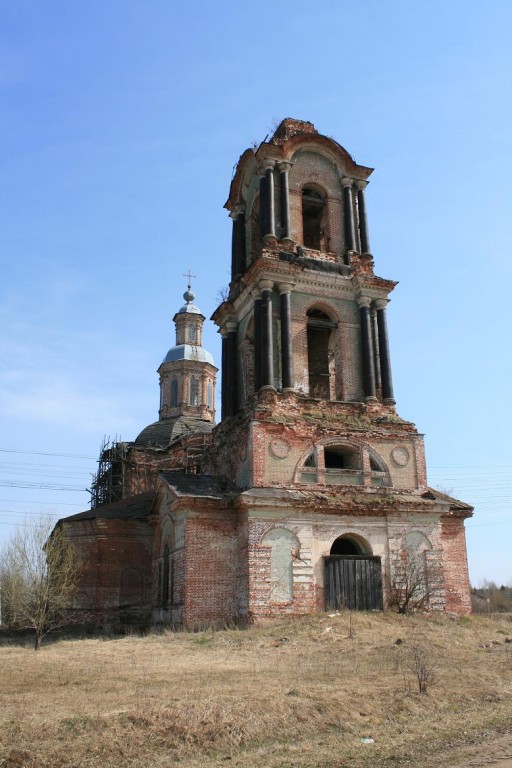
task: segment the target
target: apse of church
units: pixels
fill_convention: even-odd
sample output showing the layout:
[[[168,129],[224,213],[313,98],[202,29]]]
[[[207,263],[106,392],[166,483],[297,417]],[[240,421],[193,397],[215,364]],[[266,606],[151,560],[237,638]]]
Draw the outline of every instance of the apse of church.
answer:
[[[92,510],[61,522],[88,558],[90,579],[103,584],[102,598],[84,588],[81,605],[97,612],[104,624],[165,624],[185,626],[248,621],[345,607],[378,610],[391,605],[403,564],[414,558],[426,578],[435,571],[437,581],[423,607],[430,610],[470,611],[464,520],[472,514],[472,507],[428,487],[423,436],[397,413],[393,391],[391,357],[386,317],[389,297],[397,283],[375,274],[366,209],[366,188],[373,169],[357,164],[345,149],[303,120],[284,119],[269,139],[241,154],[226,203],[232,222],[231,280],[227,297],[212,315],[222,337],[222,420],[215,426],[215,368],[213,358],[202,346],[203,317],[189,284],[183,307],[175,314],[176,342],[159,367],[160,399],[159,418],[124,447],[125,470],[114,499],[103,493]],[[117,553],[106,567],[95,553],[105,545]],[[105,479],[114,464],[105,462]]]

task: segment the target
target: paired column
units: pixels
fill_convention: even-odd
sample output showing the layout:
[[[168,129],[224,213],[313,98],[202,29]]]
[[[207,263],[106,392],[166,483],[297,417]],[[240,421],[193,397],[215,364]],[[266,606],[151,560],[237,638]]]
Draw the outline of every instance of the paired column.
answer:
[[[275,160],[268,159],[264,163],[264,207],[265,211],[264,222],[264,228],[263,235],[270,235],[275,237],[275,213],[274,190],[274,170]]]
[[[261,367],[260,371],[261,375],[261,379],[260,384],[262,388],[274,388],[273,365],[273,339],[272,316],[272,294],[273,282],[264,280],[260,282],[261,294]]]
[[[238,409],[238,387],[237,364],[237,326],[235,321],[228,320],[221,331],[222,335],[222,419],[234,415]]]
[[[280,314],[281,336],[281,358],[282,380],[282,387],[283,391],[294,387],[293,372],[293,356],[292,343],[291,320],[291,291],[293,286],[290,284],[278,284],[278,289],[280,293]]]
[[[254,391],[257,392],[262,387],[261,370],[262,345],[261,340],[261,319],[262,315],[261,310],[262,302],[260,289],[255,289],[252,293],[254,300]]]
[[[358,302],[360,309],[362,348],[363,380],[363,389],[366,400],[376,400],[376,389],[374,359],[372,351],[372,335],[370,310],[371,298],[362,296],[358,298]]]
[[[353,180],[348,177],[342,177],[343,193],[344,218],[345,232],[345,240],[347,252],[357,250],[356,243],[354,217],[353,192],[352,191]]]
[[[357,181],[358,222],[359,234],[362,254],[371,254],[370,248],[368,228],[366,212],[365,197],[364,191],[368,183],[364,181]]]
[[[257,290],[253,292],[254,300],[254,387],[256,392],[263,388],[274,388],[274,353],[272,300],[273,284],[271,280],[262,280]],[[281,356],[282,390],[293,389],[294,384],[293,371],[292,328],[291,323],[291,291],[293,287],[291,284],[283,283],[277,285],[280,295]]]
[[[286,161],[278,162],[278,167],[280,174],[280,209],[281,231],[281,239],[290,239],[291,235],[290,222],[289,180],[289,173],[292,163]]]
[[[386,313],[387,299],[378,299],[375,303],[377,314],[377,324],[379,348],[379,354],[381,375],[382,395],[384,403],[393,404],[395,403],[393,391],[391,369]]]
[[[363,380],[363,387],[365,399],[370,401],[376,399],[377,382],[380,382],[383,402],[390,405],[395,403],[393,392],[386,314],[387,299],[377,299],[372,303],[371,297],[359,296],[358,301],[360,309],[362,348]]]

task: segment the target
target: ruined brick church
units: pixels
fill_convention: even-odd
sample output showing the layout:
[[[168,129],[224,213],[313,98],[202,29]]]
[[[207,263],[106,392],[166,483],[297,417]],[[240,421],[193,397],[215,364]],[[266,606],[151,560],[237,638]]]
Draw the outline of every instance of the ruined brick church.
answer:
[[[428,579],[429,565],[435,564],[440,580],[426,607],[469,614],[470,604],[464,523],[473,508],[428,487],[422,434],[396,414],[386,320],[388,298],[396,283],[375,274],[368,233],[365,192],[372,169],[356,164],[348,152],[334,140],[322,135],[308,122],[285,118],[270,138],[240,156],[226,205],[233,224],[230,293],[212,316],[222,336],[222,419],[215,425],[216,366],[202,344],[203,317],[189,284],[182,308],[175,314],[176,342],[161,363],[159,420],[143,429],[134,442],[105,444],[93,486],[92,509],[58,522],[80,552],[84,567],[76,607],[88,622],[107,628],[162,625],[193,627],[344,608],[379,609],[389,606],[398,566],[412,555],[421,559]]]

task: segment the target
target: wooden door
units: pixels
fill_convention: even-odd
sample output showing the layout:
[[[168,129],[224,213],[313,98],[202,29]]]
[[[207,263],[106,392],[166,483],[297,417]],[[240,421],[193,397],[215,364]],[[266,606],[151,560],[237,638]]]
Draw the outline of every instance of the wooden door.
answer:
[[[327,611],[346,609],[355,610],[382,610],[383,606],[381,567],[381,562],[379,557],[336,555],[325,557],[325,576],[324,580],[325,594],[325,606]]]

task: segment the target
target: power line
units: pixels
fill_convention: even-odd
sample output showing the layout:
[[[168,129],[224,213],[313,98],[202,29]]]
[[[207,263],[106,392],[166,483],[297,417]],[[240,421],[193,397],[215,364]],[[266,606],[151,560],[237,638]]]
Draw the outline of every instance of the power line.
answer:
[[[31,451],[12,449],[0,449],[0,453],[10,453],[19,454],[34,455],[53,456],[67,458],[76,458],[92,460],[96,460],[97,457],[94,457],[77,454],[57,453],[53,452]]]
[[[57,505],[76,506],[78,505],[76,503],[66,502],[57,502],[45,500],[31,500],[1,499],[0,497],[0,502],[4,503],[17,504],[41,504],[45,505],[49,503]]]
[[[85,492],[89,489],[83,488],[79,488],[68,486],[58,486],[55,484],[46,484],[32,483],[28,482],[19,484],[10,482],[4,482],[0,481],[0,487],[25,488],[33,488],[47,490],[62,491],[81,492]]]

